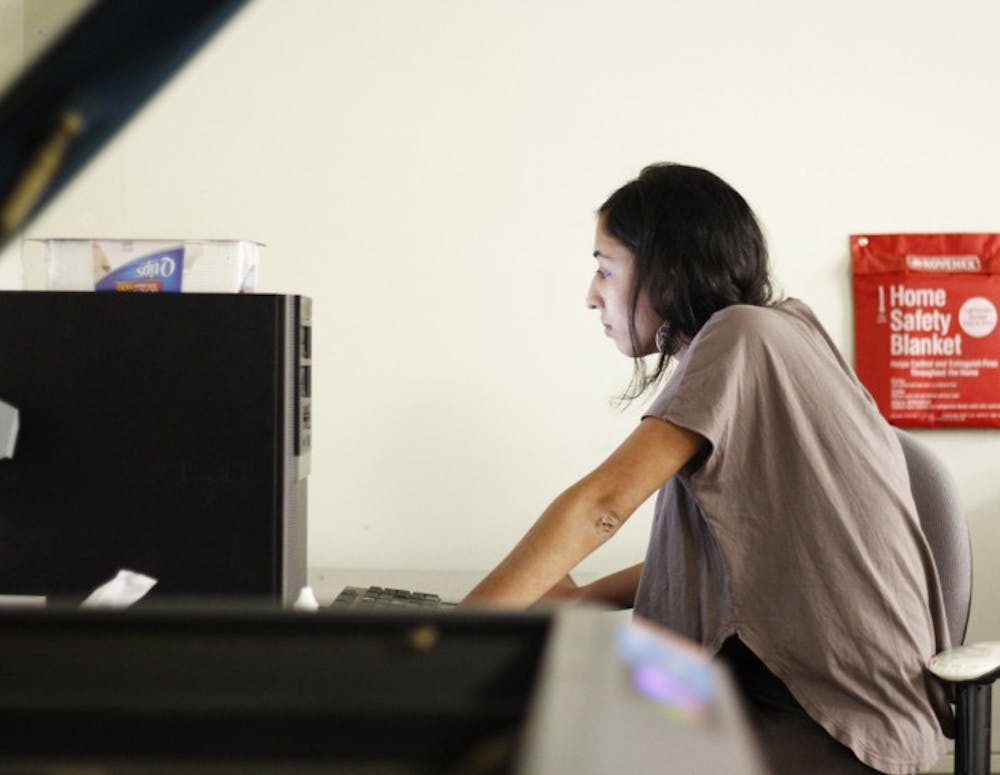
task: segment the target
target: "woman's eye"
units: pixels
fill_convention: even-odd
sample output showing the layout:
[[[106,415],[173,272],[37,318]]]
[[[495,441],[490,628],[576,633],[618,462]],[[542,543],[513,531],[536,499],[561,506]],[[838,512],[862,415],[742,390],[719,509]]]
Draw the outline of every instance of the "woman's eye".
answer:
[[[609,271],[599,267],[596,271],[597,276],[601,277],[602,279],[606,279],[610,273]]]

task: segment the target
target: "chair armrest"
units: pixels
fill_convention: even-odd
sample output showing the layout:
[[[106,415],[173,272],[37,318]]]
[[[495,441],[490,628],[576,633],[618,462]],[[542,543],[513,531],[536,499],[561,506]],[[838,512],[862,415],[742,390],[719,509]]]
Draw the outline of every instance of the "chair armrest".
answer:
[[[939,653],[930,660],[928,667],[931,672],[940,679],[953,683],[965,683],[970,682],[985,683],[994,681],[1000,674],[1000,641],[994,641],[962,646]]]
[[[937,654],[929,661],[928,670],[937,677],[954,685],[955,723],[955,772],[964,775],[988,775],[990,771],[990,741],[992,684],[1000,674],[1000,642],[984,642],[959,647]]]

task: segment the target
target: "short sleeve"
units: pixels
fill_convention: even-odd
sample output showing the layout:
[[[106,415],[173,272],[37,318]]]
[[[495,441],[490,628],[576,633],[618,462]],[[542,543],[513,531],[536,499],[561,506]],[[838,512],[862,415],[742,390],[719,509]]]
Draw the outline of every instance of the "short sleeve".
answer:
[[[741,418],[740,406],[759,400],[759,388],[756,369],[761,360],[757,354],[761,347],[761,337],[756,325],[752,307],[731,307],[715,314],[696,336],[681,357],[673,374],[643,416],[663,419],[701,435],[716,449],[725,448],[734,422]]]

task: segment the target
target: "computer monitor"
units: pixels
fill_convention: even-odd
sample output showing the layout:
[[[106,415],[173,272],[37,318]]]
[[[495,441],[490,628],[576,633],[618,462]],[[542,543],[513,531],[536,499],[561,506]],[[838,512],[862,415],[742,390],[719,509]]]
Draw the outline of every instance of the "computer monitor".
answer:
[[[197,771],[365,773],[519,773],[523,775],[605,775],[610,772],[754,775],[760,766],[727,673],[706,655],[660,631],[587,606],[523,612],[477,611],[299,612],[247,607],[186,605],[180,609],[0,611],[0,764],[94,766],[106,771]]]

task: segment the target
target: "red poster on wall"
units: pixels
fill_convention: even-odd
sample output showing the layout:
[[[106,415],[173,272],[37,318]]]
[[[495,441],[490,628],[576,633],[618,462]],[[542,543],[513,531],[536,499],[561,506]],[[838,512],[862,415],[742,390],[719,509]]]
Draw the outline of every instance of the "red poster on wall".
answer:
[[[870,391],[884,417],[898,426],[949,427],[1000,427],[1000,329],[997,322],[1000,305],[1000,234],[876,234],[851,236],[855,326],[855,368],[860,379]]]

